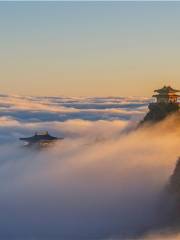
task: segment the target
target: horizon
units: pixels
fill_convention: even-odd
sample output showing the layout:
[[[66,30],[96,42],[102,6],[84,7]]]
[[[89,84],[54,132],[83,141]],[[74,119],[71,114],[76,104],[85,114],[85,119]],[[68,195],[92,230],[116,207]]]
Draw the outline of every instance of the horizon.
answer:
[[[0,96],[1,95],[13,96],[19,97],[17,96],[24,97],[45,97],[54,98],[52,97],[57,98],[55,97],[64,98],[97,98],[107,98],[105,99],[112,98],[146,98],[150,99],[151,98],[155,98],[153,96],[156,90],[164,87],[164,86],[168,87],[172,87],[174,89],[178,91],[180,91],[180,90],[175,87],[174,87],[171,85],[162,85],[160,88],[160,86],[153,90],[152,89],[152,94],[148,96],[138,95],[65,95],[61,94],[51,95],[46,95],[42,93],[43,94],[20,94],[13,92],[10,93],[6,92],[1,92]]]

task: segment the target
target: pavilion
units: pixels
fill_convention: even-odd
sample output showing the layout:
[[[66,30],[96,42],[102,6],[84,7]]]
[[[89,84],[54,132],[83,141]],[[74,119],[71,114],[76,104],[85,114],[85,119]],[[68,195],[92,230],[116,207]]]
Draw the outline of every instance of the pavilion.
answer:
[[[53,143],[58,140],[62,140],[64,138],[58,138],[50,135],[47,131],[42,131],[44,132],[35,132],[35,134],[33,136],[24,138],[20,138],[21,141],[24,141],[24,145],[27,146],[32,146],[45,147],[52,143]]]
[[[159,93],[155,95],[152,96],[155,97],[157,99],[157,103],[176,103],[178,102],[178,98],[180,97],[180,95],[176,94],[179,92],[180,92],[180,90],[176,90],[172,88],[169,86],[164,86],[163,88],[153,91]]]
[[[156,98],[156,102],[152,102],[148,105],[149,111],[144,118],[144,120],[139,124],[142,124],[146,122],[157,122],[162,120],[171,115],[175,113],[179,116],[180,112],[180,104],[178,100],[180,97],[177,93],[180,92],[180,91],[172,88],[173,87],[168,86],[164,86],[163,88],[153,91],[158,94],[156,94],[152,96]]]

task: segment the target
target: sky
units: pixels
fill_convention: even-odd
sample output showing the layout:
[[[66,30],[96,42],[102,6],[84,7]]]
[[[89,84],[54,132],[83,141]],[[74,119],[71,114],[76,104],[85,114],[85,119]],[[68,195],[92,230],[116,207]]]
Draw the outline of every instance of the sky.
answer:
[[[1,34],[0,47],[0,85],[1,93],[29,95],[68,96],[151,96],[154,90],[166,84],[180,89],[180,73],[179,68],[180,44],[180,2],[175,2],[0,2],[0,30]]]

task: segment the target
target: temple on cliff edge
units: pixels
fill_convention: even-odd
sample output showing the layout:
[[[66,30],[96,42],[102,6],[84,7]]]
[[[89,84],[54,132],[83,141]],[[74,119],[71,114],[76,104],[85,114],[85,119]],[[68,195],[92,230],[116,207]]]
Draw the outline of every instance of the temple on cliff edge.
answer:
[[[51,136],[47,131],[43,132],[37,132],[33,135],[35,136],[24,138],[20,138],[20,140],[24,141],[24,146],[31,146],[40,147],[44,147],[48,146],[58,140],[62,140],[64,138],[59,138]]]
[[[156,94],[152,96],[156,98],[156,102],[152,103],[149,104],[149,111],[142,122],[143,123],[144,123],[148,121],[155,122],[162,120],[169,115],[176,112],[179,112],[179,108],[180,104],[179,105],[178,99],[180,96],[176,93],[180,92],[179,90],[176,90],[169,86],[165,86],[162,88],[154,91]]]

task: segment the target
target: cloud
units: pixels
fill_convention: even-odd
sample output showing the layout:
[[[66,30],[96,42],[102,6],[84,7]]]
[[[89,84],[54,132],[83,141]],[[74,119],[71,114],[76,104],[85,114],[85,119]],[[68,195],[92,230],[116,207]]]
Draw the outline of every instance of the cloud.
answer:
[[[132,118],[132,112],[134,116],[141,118],[146,110],[147,104],[150,100],[145,98],[137,99],[139,98],[84,98],[42,97],[29,97],[1,95],[0,98],[0,117],[3,116],[11,117],[20,121],[35,121],[33,122],[42,121],[65,121],[71,119],[79,119],[92,121],[103,120],[128,120]]]
[[[167,216],[163,210],[162,203],[166,206],[166,198],[164,198],[164,189],[173,170],[179,151],[179,140],[180,130],[176,124],[176,117],[171,118],[153,127],[146,127],[130,132],[125,130],[134,127],[141,111],[142,117],[146,110],[142,106],[147,99],[121,98],[95,98],[91,99],[63,98],[45,98],[13,96],[1,96],[1,104],[9,105],[9,110],[2,111],[0,121],[0,207],[0,239],[64,239],[92,240],[101,239],[142,239],[158,239],[159,233],[153,233],[165,227],[164,220]],[[63,102],[79,102],[84,104],[88,102],[107,103],[117,102],[118,106],[115,110],[122,110],[122,116],[114,120],[112,116],[114,109],[114,105],[112,111],[108,111],[106,120],[102,117],[96,121],[84,120],[84,117],[75,119],[67,112],[67,120],[63,121],[57,117],[61,113]],[[22,148],[18,140],[19,136],[29,136],[36,130],[48,130],[52,135],[65,137],[66,138],[52,147],[40,152]],[[51,114],[55,112],[54,119],[43,120],[43,112]],[[120,106],[122,102],[126,102],[128,106],[125,113]],[[72,111],[80,111],[82,117],[84,112],[71,105]],[[139,102],[138,107],[130,106],[129,102]],[[92,109],[88,108],[86,110],[90,116]],[[100,114],[102,110],[97,107],[96,111]],[[35,113],[37,121],[32,119]],[[165,238],[170,235],[165,233]],[[8,113],[12,111],[14,115]],[[21,109],[23,104],[23,112]]]

